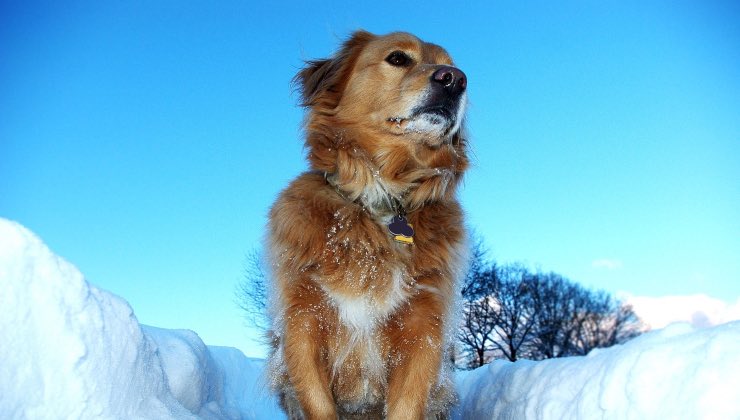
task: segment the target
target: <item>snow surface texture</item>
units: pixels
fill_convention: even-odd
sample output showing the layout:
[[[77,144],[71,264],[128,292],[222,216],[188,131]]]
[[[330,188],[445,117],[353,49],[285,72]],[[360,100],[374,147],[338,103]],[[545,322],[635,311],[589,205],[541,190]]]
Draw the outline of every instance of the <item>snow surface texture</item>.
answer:
[[[1,419],[99,418],[124,419],[278,419],[284,417],[262,384],[263,361],[247,358],[235,348],[206,346],[193,331],[168,330],[140,325],[127,302],[87,283],[78,269],[52,253],[38,238],[18,224],[0,218],[0,415]],[[587,356],[537,362],[521,361],[514,363],[498,361],[473,371],[459,372],[456,379],[461,400],[452,417],[463,419],[740,419],[740,321],[699,330],[687,324],[672,325],[661,331],[651,332],[623,345],[592,352]]]
[[[278,408],[261,385],[262,361],[247,359],[238,349],[206,346],[195,333],[185,330],[167,330],[139,325],[128,302],[89,284],[75,267],[55,255],[36,237],[20,225],[0,218],[0,338],[0,419],[100,418],[203,419],[275,418]]]

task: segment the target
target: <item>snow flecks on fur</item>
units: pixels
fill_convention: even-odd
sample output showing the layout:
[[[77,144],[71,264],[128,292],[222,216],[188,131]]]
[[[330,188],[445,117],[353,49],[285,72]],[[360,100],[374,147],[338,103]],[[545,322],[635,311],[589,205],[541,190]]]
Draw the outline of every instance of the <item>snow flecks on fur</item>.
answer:
[[[272,313],[276,350],[271,357],[271,382],[275,390],[289,400],[288,405],[295,407],[297,395],[288,381],[290,363],[285,349],[290,347],[288,325],[292,325],[294,340],[326,340],[319,357],[327,363],[329,386],[337,397],[336,404],[347,412],[375,406],[385,400],[393,371],[410,362],[406,352],[421,352],[429,361],[428,373],[433,376],[426,386],[432,386],[430,404],[441,410],[454,400],[447,362],[451,336],[444,318],[452,313],[447,304],[453,302],[458,280],[455,273],[460,272],[458,257],[462,256],[461,229],[437,226],[436,209],[444,208],[441,217],[451,217],[458,227],[459,206],[431,207],[424,222],[417,212],[411,216],[425,227],[419,235],[430,238],[425,244],[412,247],[394,242],[386,226],[389,215],[375,216],[358,206],[337,203],[341,197],[321,178],[309,175],[296,182],[307,182],[305,200],[290,205],[301,210],[293,221],[295,229],[305,229],[312,234],[301,234],[311,248],[286,247],[280,235],[270,241],[275,297],[279,299]],[[433,312],[422,321],[413,314],[419,304]],[[324,218],[305,225],[318,212],[323,212]],[[415,264],[417,259],[432,268],[419,270]],[[272,225],[272,231],[285,232],[286,225]],[[318,188],[328,189],[325,193],[316,194]],[[286,204],[279,204],[276,209],[284,209]],[[418,277],[425,278],[424,283],[417,282]],[[436,314],[442,308],[448,312]],[[420,295],[429,296],[416,301]],[[295,237],[293,229],[287,233]],[[298,195],[291,193],[291,200]]]

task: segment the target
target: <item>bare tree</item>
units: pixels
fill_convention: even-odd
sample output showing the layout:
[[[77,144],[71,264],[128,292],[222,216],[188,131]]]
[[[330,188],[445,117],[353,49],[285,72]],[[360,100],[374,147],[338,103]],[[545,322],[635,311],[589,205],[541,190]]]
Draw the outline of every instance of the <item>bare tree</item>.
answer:
[[[608,342],[608,345],[621,344],[638,336],[646,330],[646,326],[640,319],[634,311],[632,306],[621,301],[618,301],[618,308],[615,314],[614,324],[614,329],[615,333],[612,341]]]
[[[494,329],[496,325],[496,309],[490,297],[495,293],[491,290],[496,287],[495,270],[485,270],[477,275],[478,283],[464,296],[463,313],[463,324],[459,334],[459,338],[470,357],[469,367],[478,367],[486,363],[490,357],[489,353],[494,349]]]
[[[493,349],[493,329],[495,325],[494,307],[489,302],[491,296],[495,294],[497,280],[495,266],[491,267],[486,263],[485,258],[486,251],[480,239],[477,239],[472,249],[470,268],[464,282],[462,291],[463,307],[463,316],[462,323],[458,336],[463,348],[463,353],[467,356],[468,362],[467,366],[471,368],[479,367],[488,362],[489,354]]]
[[[510,361],[515,361],[525,355],[531,342],[533,332],[536,325],[535,310],[532,298],[532,292],[534,285],[532,277],[522,265],[507,265],[498,270],[500,280],[498,289],[489,301],[494,308],[494,329],[495,337],[493,341],[494,348],[502,355]]]
[[[254,249],[245,256],[243,268],[244,279],[238,284],[235,294],[237,303],[244,312],[245,320],[253,326],[263,331],[267,331],[269,326],[267,314],[267,306],[266,278],[261,253]]]
[[[570,341],[572,345],[570,353],[583,356],[595,348],[602,348],[622,343],[640,334],[642,325],[630,306],[624,304],[603,291],[597,292],[588,292],[574,314]]]
[[[555,273],[533,275],[532,300],[537,327],[532,335],[531,351],[530,355],[534,360],[561,357],[569,353],[571,345],[570,340],[571,316],[575,311],[575,303],[578,297],[584,290]]]
[[[623,342],[639,334],[643,329],[632,309],[603,291],[592,291],[555,273],[531,273],[521,265],[498,266],[494,263],[486,262],[480,249],[474,249],[474,260],[463,290],[464,317],[459,336],[467,357],[469,367],[476,367],[488,362],[495,357],[502,357],[512,361],[522,358],[539,360],[543,359],[586,354],[596,347],[606,347]]]

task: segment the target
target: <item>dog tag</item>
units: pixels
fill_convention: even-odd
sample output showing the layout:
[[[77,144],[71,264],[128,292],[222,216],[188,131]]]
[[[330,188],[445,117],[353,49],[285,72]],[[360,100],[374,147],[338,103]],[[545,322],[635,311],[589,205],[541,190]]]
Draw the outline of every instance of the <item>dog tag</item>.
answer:
[[[414,233],[413,226],[407,222],[406,218],[402,215],[398,215],[393,217],[392,221],[387,225],[390,232],[394,237],[394,240],[406,244],[413,244],[413,239]]]

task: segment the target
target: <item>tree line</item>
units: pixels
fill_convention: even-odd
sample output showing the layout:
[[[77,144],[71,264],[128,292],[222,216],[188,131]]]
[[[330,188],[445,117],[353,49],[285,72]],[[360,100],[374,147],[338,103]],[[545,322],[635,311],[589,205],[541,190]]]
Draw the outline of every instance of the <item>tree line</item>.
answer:
[[[520,264],[500,265],[486,259],[483,244],[479,240],[473,248],[470,267],[461,289],[462,309],[455,362],[458,367],[475,368],[498,358],[514,361],[522,358],[536,360],[586,354],[593,349],[622,343],[638,335],[644,328],[631,308],[604,291],[592,291],[555,273],[532,272]],[[244,266],[244,279],[237,286],[236,299],[248,322],[264,332],[268,327],[266,308],[267,297],[265,275],[260,254],[255,250],[246,255]]]
[[[632,308],[605,292],[590,290],[556,273],[531,272],[521,264],[500,265],[485,260],[485,252],[480,241],[474,246],[470,267],[461,291],[463,304],[461,327],[458,334],[460,346],[456,362],[460,367],[475,368],[497,358],[503,358],[513,361],[523,358],[537,360],[586,354],[594,348],[607,347],[624,342],[640,334],[643,328]]]

